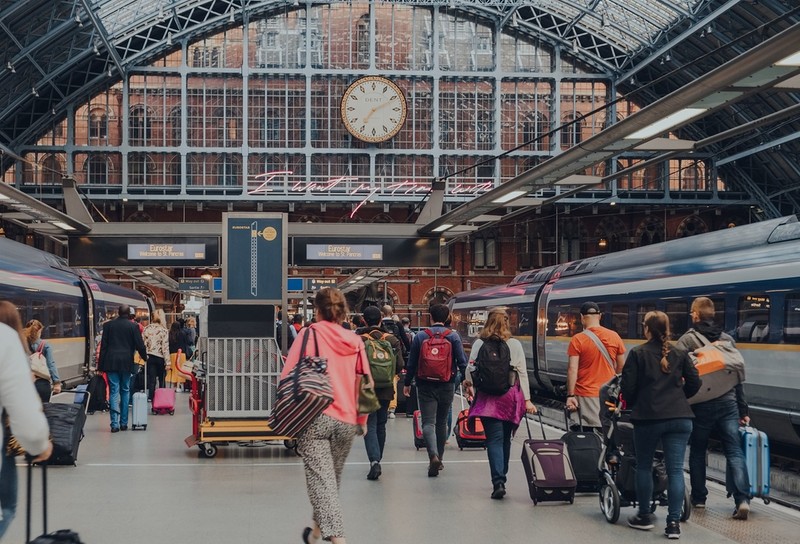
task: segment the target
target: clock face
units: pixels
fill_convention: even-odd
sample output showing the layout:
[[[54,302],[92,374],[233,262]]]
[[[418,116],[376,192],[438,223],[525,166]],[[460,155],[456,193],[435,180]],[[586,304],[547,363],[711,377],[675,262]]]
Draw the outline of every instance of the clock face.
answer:
[[[405,122],[407,110],[405,98],[401,90],[391,80],[378,76],[369,76],[357,80],[348,87],[342,99],[341,108],[342,119],[348,132],[362,141],[374,143],[387,141],[398,133]]]

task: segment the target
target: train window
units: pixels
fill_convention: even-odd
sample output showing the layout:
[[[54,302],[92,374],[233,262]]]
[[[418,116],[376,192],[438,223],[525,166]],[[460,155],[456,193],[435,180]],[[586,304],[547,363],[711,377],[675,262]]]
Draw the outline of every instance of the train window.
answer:
[[[616,304],[611,306],[611,319],[610,328],[619,334],[623,338],[627,338],[629,334],[629,309],[627,305]]]
[[[715,315],[714,322],[720,326],[724,326],[725,322],[725,302],[723,298],[712,298],[712,302],[714,303]]]
[[[507,307],[507,312],[509,316],[509,320],[512,336],[531,336],[534,334],[533,325],[533,309],[532,305],[524,306],[518,305]]]
[[[582,329],[579,312],[580,305],[559,304],[555,304],[548,307],[548,329],[547,336],[571,337],[582,331]]]
[[[786,295],[784,326],[784,335],[783,339],[785,343],[800,344],[800,294]]]
[[[641,303],[637,305],[637,314],[636,329],[638,338],[644,338],[644,333],[642,324],[644,320],[645,316],[648,312],[656,310],[656,304],[653,302],[649,302],[647,303]]]
[[[670,327],[673,340],[681,337],[688,329],[689,323],[691,319],[689,315],[689,304],[684,301],[670,301],[665,304],[665,312],[669,319]]]
[[[736,339],[743,342],[767,342],[769,335],[769,322],[770,300],[769,296],[765,294],[749,294],[739,298],[737,317]]]

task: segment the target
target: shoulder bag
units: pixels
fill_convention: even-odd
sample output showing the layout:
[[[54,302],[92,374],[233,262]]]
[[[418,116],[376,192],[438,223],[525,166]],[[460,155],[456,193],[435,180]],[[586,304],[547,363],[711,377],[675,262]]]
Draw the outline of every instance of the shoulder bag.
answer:
[[[31,370],[36,377],[40,379],[44,379],[50,381],[51,378],[46,358],[43,353],[44,341],[40,341],[39,345],[36,351],[29,356],[29,361]]]
[[[280,380],[277,392],[277,399],[269,420],[269,427],[277,436],[295,437],[302,431],[333,402],[333,391],[327,371],[327,360],[320,355],[316,334],[310,326],[304,336],[298,362],[289,374]],[[306,350],[309,337],[313,333],[316,356],[307,355]]]
[[[370,414],[377,411],[381,406],[376,393],[374,383],[367,374],[361,374],[356,386],[358,390],[357,401],[357,410],[359,414]],[[360,361],[361,356],[359,351],[358,357]]]

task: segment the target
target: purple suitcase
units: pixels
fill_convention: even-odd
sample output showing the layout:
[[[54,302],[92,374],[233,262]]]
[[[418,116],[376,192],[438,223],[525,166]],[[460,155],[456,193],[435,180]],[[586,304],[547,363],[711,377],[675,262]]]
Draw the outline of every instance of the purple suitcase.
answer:
[[[176,390],[171,388],[157,388],[155,391],[152,403],[152,414],[167,414],[174,415],[176,398]]]
[[[530,428],[526,416],[525,420],[528,431],[529,439],[523,442],[522,461],[528,483],[530,496],[534,503],[549,501],[563,501],[573,503],[577,484],[565,445],[561,440],[533,439],[530,432]],[[539,420],[543,437],[545,437],[544,429],[540,413]]]

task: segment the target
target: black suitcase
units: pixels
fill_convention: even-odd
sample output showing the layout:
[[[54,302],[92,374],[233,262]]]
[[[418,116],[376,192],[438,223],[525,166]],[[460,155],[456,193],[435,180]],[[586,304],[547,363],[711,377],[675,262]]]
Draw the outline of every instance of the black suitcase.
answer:
[[[579,431],[571,431],[570,420],[570,412],[565,408],[565,419],[567,432],[561,438],[566,447],[577,483],[576,492],[598,492],[600,488],[601,478],[599,463],[602,452],[602,440],[598,435],[590,430],[584,432],[580,411],[578,411]]]
[[[49,424],[51,437],[53,444],[53,453],[48,463],[52,465],[76,465],[78,450],[83,435],[83,431],[86,420],[86,412],[89,395],[84,393],[81,404],[70,403],[70,404],[49,402],[43,405],[45,415]],[[63,393],[78,393],[73,391],[66,391]]]
[[[42,472],[42,483],[43,495],[42,499],[43,509],[43,526],[44,530],[43,534],[31,540],[32,500],[32,489],[33,467],[29,459],[28,465],[27,484],[26,532],[26,543],[31,544],[82,544],[78,533],[68,530],[59,530],[51,533],[47,533],[47,462],[41,464]]]
[[[527,417],[524,418],[530,439],[523,441],[522,462],[526,474],[530,496],[535,505],[541,501],[563,501],[573,503],[577,483],[574,477],[571,464],[564,443],[559,440],[546,440],[540,413],[539,420],[542,431],[543,440],[532,439]]]

